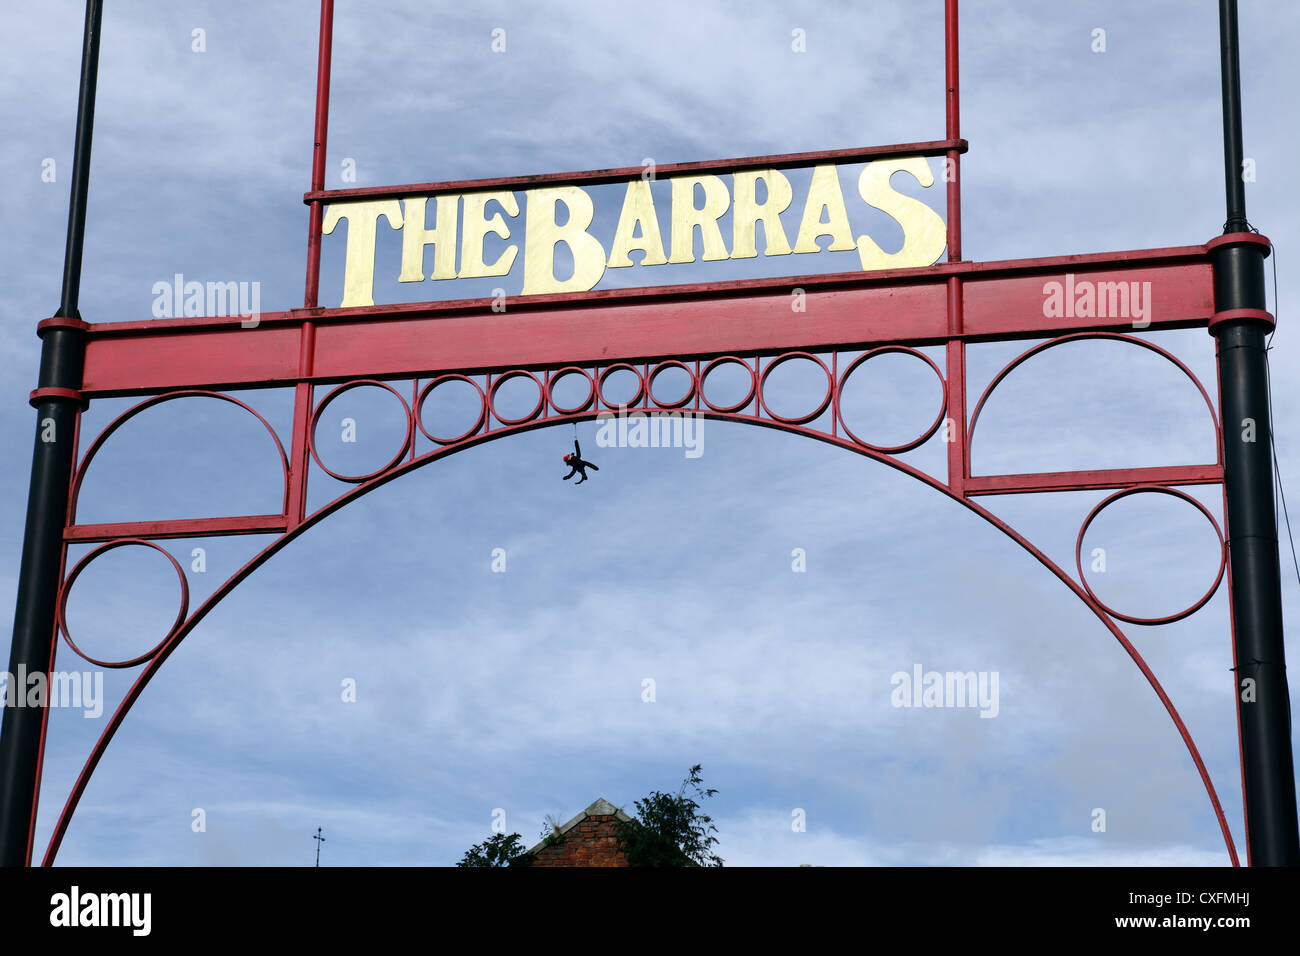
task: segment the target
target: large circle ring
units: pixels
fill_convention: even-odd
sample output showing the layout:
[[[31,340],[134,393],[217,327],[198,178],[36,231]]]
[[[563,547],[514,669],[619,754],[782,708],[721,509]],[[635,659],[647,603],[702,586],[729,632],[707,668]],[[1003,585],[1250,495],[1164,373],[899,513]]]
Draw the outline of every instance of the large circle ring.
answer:
[[[1081,584],[1091,599],[1112,617],[1137,625],[1159,625],[1179,621],[1194,613],[1207,603],[1216,591],[1223,578],[1227,562],[1227,545],[1223,533],[1214,517],[1202,503],[1184,492],[1169,487],[1153,485],[1143,485],[1119,491],[1106,498],[1092,509],[1080,529],[1076,543],[1076,563]],[[1146,618],[1124,614],[1110,607],[1098,598],[1091,588],[1083,571],[1081,552],[1084,537],[1090,525],[1106,507],[1127,496],[1147,492],[1168,495],[1190,503],[1200,511],[1210,523],[1220,540],[1221,552],[1219,569],[1214,581],[1202,597],[1187,609],[1163,617]]]

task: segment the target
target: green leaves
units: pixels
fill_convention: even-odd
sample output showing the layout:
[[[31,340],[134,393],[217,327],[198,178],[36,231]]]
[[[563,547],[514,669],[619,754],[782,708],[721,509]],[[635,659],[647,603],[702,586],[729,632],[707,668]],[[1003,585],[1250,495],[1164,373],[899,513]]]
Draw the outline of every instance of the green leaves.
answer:
[[[654,791],[644,799],[635,801],[637,818],[620,826],[619,843],[630,865],[650,867],[673,866],[704,866],[721,867],[724,861],[711,850],[719,841],[713,834],[718,831],[710,816],[700,812],[700,804],[686,793],[689,787],[695,797],[708,798],[717,793],[716,789],[702,789],[701,765],[697,764],[690,769],[678,792],[673,794]]]
[[[521,836],[518,832],[509,834],[497,833],[481,844],[476,844],[467,851],[460,862],[455,865],[459,867],[497,867],[529,865],[530,858],[523,856],[525,848],[521,841]]]

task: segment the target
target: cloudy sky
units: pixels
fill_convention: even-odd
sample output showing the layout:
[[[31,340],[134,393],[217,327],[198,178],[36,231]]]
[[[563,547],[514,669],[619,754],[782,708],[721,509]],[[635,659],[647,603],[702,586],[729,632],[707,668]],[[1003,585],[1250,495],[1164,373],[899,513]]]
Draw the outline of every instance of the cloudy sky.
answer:
[[[594,423],[577,429],[599,472],[578,489],[560,479],[573,428],[546,428],[483,444],[397,479],[312,528],[236,589],[172,655],[117,734],[83,799],[57,859],[62,864],[310,865],[320,825],[325,865],[447,865],[491,833],[495,810],[532,845],[548,815],[565,821],[600,796],[625,807],[702,765],[726,865],[1228,863],[1206,792],[1169,717],[1122,647],[1070,591],[991,525],[920,483],[869,459],[779,431],[708,420],[698,458],[677,449],[597,449]],[[338,2],[327,187],[492,177],[943,139],[942,2],[667,2],[648,7],[579,2],[436,4]],[[1224,222],[1216,4],[1209,0],[1043,4],[967,0],[962,21],[964,255],[978,261],[1200,244]],[[257,282],[265,312],[302,304],[318,11],[313,2],[231,3],[111,6],[105,17],[81,307],[88,322],[149,319],[160,280]],[[2,251],[6,294],[0,326],[0,612],[12,612],[28,481],[40,321],[58,305],[83,16],[80,3],[54,0],[0,9]],[[1066,346],[1022,368],[989,400],[972,454],[976,474],[1213,461],[1212,423],[1194,386],[1150,353],[1109,342]],[[275,512],[280,475],[266,434],[234,407],[197,399],[152,410],[122,431],[90,470],[78,517],[87,522]],[[1280,327],[1272,354],[1279,463],[1288,491],[1300,469],[1292,316],[1297,308],[1292,51],[1300,44],[1300,12],[1278,0],[1241,7],[1249,218],[1277,247]],[[1215,577],[1218,539],[1190,505],[1128,498],[1102,514],[1084,542],[1108,553],[1098,595],[1137,614],[1166,614],[1194,602]],[[1198,743],[1245,859],[1226,591],[1179,624],[1125,630],[1165,686]],[[91,565],[70,597],[70,627],[91,656],[133,657],[154,645],[175,614],[176,577],[160,555],[120,550]],[[914,360],[895,356],[851,384],[846,407],[872,441],[906,441],[935,417],[934,378]],[[333,469],[378,468],[401,439],[391,396],[356,392],[329,409],[321,452]],[[84,758],[134,672],[106,674],[104,714],[54,711],[38,823],[42,848]],[[1096,492],[983,500],[1064,567]],[[892,675],[916,668],[997,675],[998,710],[892,707]],[[852,269],[853,254],[619,270],[600,287]],[[270,540],[240,537],[166,544],[187,569],[192,608]],[[1213,340],[1198,330],[1150,335],[1214,388]],[[1024,345],[981,345],[968,354],[971,400]],[[326,239],[320,300],[335,306],[342,291],[342,232]],[[244,392],[288,444],[292,394]],[[490,294],[487,280],[421,285],[424,299]],[[101,400],[87,412],[82,434],[98,430],[131,403]],[[936,439],[904,459],[942,477],[944,448]],[[818,384],[792,369],[781,384],[792,409]],[[858,167],[841,170],[855,227],[876,228],[851,189]],[[311,476],[311,509],[345,490],[317,469]],[[608,235],[618,212],[616,188],[591,191]],[[1284,610],[1294,620],[1300,589],[1285,545]],[[416,296],[380,275],[377,301]],[[1218,487],[1190,490],[1221,521]],[[60,669],[90,668],[61,646]],[[356,421],[356,443],[343,442],[342,418]]]

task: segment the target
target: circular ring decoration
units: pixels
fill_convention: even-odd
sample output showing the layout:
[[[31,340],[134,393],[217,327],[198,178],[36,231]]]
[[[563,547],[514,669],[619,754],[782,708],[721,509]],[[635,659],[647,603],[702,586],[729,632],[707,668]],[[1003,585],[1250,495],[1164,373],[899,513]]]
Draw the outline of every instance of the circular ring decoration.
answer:
[[[546,390],[541,381],[531,372],[524,370],[512,370],[503,374],[492,383],[488,395],[488,406],[494,416],[504,425],[510,426],[522,424],[536,417],[541,411],[546,400]],[[520,377],[531,379],[538,389],[538,397],[535,406],[523,416],[516,418],[505,418],[495,410],[495,401],[497,393],[500,387],[507,382]]]
[[[832,374],[824,362],[816,356],[806,352],[788,352],[779,356],[763,371],[759,381],[759,402],[763,409],[773,419],[784,424],[801,425],[812,421],[822,414],[831,403],[835,389]],[[773,412],[766,404],[763,394],[768,376],[782,364],[796,358],[802,358],[810,360],[820,366],[827,379],[827,387],[826,394],[814,411],[804,416],[786,417]]]
[[[737,356],[728,355],[716,358],[710,361],[701,372],[699,378],[699,394],[701,399],[711,410],[721,413],[735,413],[747,406],[753,399],[758,387],[758,378],[754,368]],[[744,368],[750,377],[750,386],[744,398],[739,402],[733,405],[722,406],[713,404],[707,397],[704,385],[708,375],[713,369],[727,363],[734,363]]]
[[[1167,350],[1149,341],[1128,334],[1112,332],[1083,332],[1067,334],[1033,346],[1007,364],[990,382],[977,402],[967,430],[967,444],[973,455],[973,439],[980,415],[988,399],[997,387],[1012,371],[1035,355],[1067,343],[1088,340],[1109,340],[1133,345],[1158,354],[1179,369],[1196,387],[1206,404],[1215,433],[1216,443],[1221,444],[1220,425],[1215,408],[1205,388],[1188,366]]]
[[[278,453],[283,474],[282,509],[287,509],[289,492],[289,469],[288,458],[277,434],[264,417],[245,403],[229,395],[214,391],[198,389],[185,389],[149,397],[118,416],[99,434],[89,446],[76,471],[70,494],[70,514],[75,517],[80,493],[90,465],[98,452],[116,431],[137,415],[149,408],[175,399],[200,397],[214,399],[232,404],[251,414],[265,429],[274,443]]]
[[[1081,527],[1076,543],[1076,566],[1078,570],[1080,583],[1095,603],[1113,617],[1126,622],[1139,625],[1158,625],[1176,622],[1189,616],[1205,605],[1217,590],[1225,572],[1227,561],[1227,545],[1218,523],[1204,504],[1184,492],[1168,487],[1156,485],[1140,485],[1114,493],[1099,503],[1092,509]],[[1220,541],[1221,549],[1219,570],[1214,581],[1202,597],[1188,608],[1167,616],[1155,618],[1145,618],[1123,614],[1113,609],[1100,600],[1091,588],[1083,571],[1081,553],[1084,536],[1092,522],[1106,507],[1124,497],[1147,492],[1168,495],[1190,503],[1198,509],[1209,521]]]
[[[659,407],[669,409],[675,409],[683,407],[693,397],[698,386],[693,370],[680,361],[676,360],[669,360],[659,363],[650,374],[647,381],[647,390],[650,400]],[[658,399],[653,392],[653,386],[656,379],[660,374],[673,368],[678,368],[686,372],[691,382],[690,386],[684,395],[678,400],[669,402]]]
[[[626,363],[616,363],[609,366],[601,372],[597,381],[597,389],[601,403],[611,409],[631,408],[639,403],[646,392],[646,382],[641,372],[631,365]],[[638,387],[636,393],[629,401],[621,403],[611,403],[605,398],[604,391],[607,378],[613,373],[620,370],[626,370],[632,372],[637,378]]]
[[[308,431],[308,446],[312,457],[320,468],[333,478],[347,483],[360,484],[377,477],[396,465],[407,452],[414,437],[415,417],[402,396],[386,382],[370,379],[364,379],[346,383],[335,388],[317,407],[313,413]],[[321,416],[326,408],[334,399],[348,391],[363,386],[375,386],[385,389],[397,398],[406,414],[406,431],[403,443],[394,457],[378,469],[370,473],[358,476],[349,476],[334,472],[323,464],[316,447],[316,430]]]
[[[188,612],[189,595],[187,579],[181,567],[172,554],[153,542],[139,538],[124,538],[102,544],[85,555],[76,565],[62,586],[56,609],[56,623],[67,644],[79,657],[96,666],[113,669],[132,667],[148,661],[156,655],[182,625]],[[128,660],[116,662],[98,660],[84,653],[73,641],[66,620],[66,603],[77,578],[93,559],[107,552],[128,545],[140,545],[158,551],[168,559],[176,571],[180,582],[181,594],[180,606],[175,620],[161,640],[146,653]]]
[[[586,370],[576,366],[567,366],[557,370],[549,379],[546,389],[546,399],[555,411],[565,415],[578,413],[584,411],[591,403],[595,394],[596,386],[591,376]],[[587,380],[589,391],[582,401],[577,406],[571,407],[563,406],[556,402],[553,395],[554,386],[558,380],[568,374],[579,374]]]
[[[912,450],[929,440],[942,423],[947,409],[947,391],[943,375],[939,368],[927,355],[913,348],[897,345],[881,347],[867,352],[850,363],[840,378],[839,385],[835,392],[834,403],[836,419],[847,435],[857,444],[877,452],[893,454]],[[862,364],[873,357],[889,353],[907,354],[921,359],[931,367],[939,381],[941,396],[941,403],[939,411],[933,423],[915,440],[895,446],[881,446],[872,444],[860,438],[850,429],[845,420],[840,407],[840,399],[842,391],[850,375]]]
[[[438,376],[432,380],[420,391],[415,408],[415,421],[421,433],[432,442],[441,445],[451,445],[463,440],[474,434],[482,426],[487,414],[487,401],[482,389],[477,383],[467,376],[459,373],[449,373]],[[422,422],[422,413],[426,399],[438,385],[448,381],[462,381],[471,385],[478,393],[480,401],[480,410],[474,423],[467,431],[453,438],[438,438],[426,430]]]

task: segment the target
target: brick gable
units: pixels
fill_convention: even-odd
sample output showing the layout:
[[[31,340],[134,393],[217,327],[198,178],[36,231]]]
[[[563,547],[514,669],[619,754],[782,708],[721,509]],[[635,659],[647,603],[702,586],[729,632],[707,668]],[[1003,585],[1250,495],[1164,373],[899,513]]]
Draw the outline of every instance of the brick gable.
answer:
[[[532,866],[544,867],[629,867],[625,855],[619,850],[617,834],[620,823],[631,818],[603,799],[599,799],[559,829],[559,840],[548,845],[545,839],[527,852],[532,858]]]

